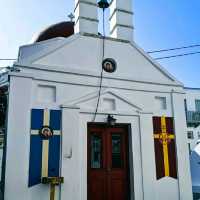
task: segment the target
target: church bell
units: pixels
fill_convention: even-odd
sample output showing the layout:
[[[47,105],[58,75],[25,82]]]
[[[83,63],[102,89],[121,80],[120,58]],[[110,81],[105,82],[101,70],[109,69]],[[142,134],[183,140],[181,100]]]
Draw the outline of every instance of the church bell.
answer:
[[[99,8],[105,9],[109,7],[110,4],[109,4],[107,0],[100,0],[98,3]]]

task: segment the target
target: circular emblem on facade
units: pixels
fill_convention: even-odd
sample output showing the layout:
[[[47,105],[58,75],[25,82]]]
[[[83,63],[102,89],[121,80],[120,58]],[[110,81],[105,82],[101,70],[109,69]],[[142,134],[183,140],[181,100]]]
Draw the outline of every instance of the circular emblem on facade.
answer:
[[[46,138],[47,139],[53,136],[53,130],[48,126],[43,126],[39,132],[39,134],[40,134],[42,138]]]
[[[103,68],[106,72],[111,73],[115,72],[117,68],[117,64],[115,60],[111,58],[106,58],[108,59],[103,60],[102,65]]]

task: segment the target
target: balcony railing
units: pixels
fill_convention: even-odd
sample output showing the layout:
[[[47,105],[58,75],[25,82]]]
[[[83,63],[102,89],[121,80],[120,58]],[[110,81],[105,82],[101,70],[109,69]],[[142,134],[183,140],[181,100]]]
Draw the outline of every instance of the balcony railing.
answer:
[[[187,117],[186,115],[187,123],[187,125],[190,127],[196,127],[200,125],[200,112],[198,111],[187,111],[186,113]]]

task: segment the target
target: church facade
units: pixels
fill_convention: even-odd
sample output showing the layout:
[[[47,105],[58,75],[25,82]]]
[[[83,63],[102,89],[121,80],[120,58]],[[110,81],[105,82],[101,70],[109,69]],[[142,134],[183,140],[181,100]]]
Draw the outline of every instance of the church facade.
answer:
[[[54,38],[21,47],[19,51],[19,57],[12,70],[1,78],[1,83],[7,86],[9,91],[7,125],[4,179],[4,200],[48,200],[53,187],[51,178],[55,178],[55,199],[86,200],[179,200],[192,200],[192,189],[189,162],[189,158],[186,134],[182,134],[187,131],[184,104],[185,93],[183,84],[178,81],[139,47],[133,40],[132,0],[115,0],[111,2],[110,11],[111,35],[105,38],[98,34],[98,24],[97,5],[95,0],[75,0],[75,17],[74,34],[66,38]],[[107,67],[114,63],[115,69],[112,74],[102,69],[102,63],[107,57],[109,61]]]

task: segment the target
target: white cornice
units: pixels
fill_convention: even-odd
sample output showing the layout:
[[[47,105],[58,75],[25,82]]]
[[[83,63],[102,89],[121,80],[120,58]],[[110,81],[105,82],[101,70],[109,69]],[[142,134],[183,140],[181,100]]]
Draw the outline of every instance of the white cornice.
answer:
[[[76,3],[75,7],[74,11],[75,11],[80,3],[87,4],[88,5],[97,7],[97,4],[90,2],[86,0],[80,0]]]
[[[53,66],[37,65],[27,63],[16,63],[15,66],[21,68],[29,69],[46,71],[51,72],[64,73],[76,75],[81,76],[91,77],[98,78],[100,77],[100,74],[98,72],[94,71],[85,70],[70,68],[69,67],[65,68],[66,67]],[[124,81],[134,82],[147,84],[158,85],[168,86],[183,87],[183,85],[179,84],[178,85],[175,81],[174,84],[162,83],[146,81],[136,80],[137,79],[132,79],[132,77],[128,77],[114,76],[104,75],[105,80],[106,79],[110,79]]]

